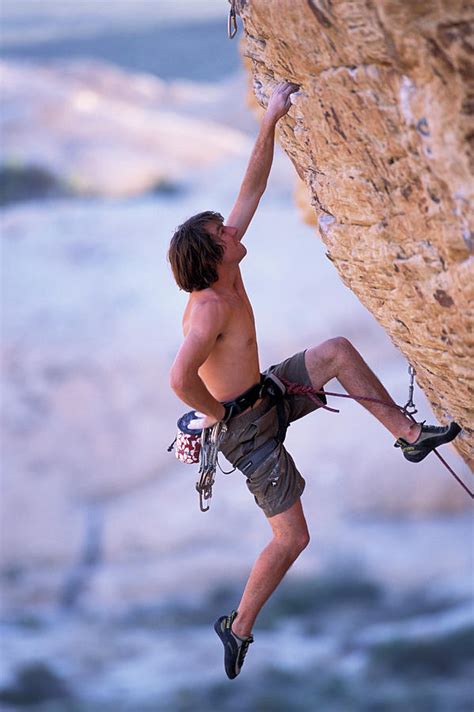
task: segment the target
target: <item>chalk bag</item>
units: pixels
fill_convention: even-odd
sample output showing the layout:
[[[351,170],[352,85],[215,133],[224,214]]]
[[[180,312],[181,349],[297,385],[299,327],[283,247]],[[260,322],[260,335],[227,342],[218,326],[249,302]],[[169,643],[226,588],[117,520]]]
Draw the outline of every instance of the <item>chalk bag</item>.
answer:
[[[178,431],[176,439],[175,452],[177,459],[187,464],[194,464],[199,463],[200,459],[201,445],[201,439],[202,429],[197,430],[189,428],[189,422],[197,416],[194,410],[185,414],[177,421]]]

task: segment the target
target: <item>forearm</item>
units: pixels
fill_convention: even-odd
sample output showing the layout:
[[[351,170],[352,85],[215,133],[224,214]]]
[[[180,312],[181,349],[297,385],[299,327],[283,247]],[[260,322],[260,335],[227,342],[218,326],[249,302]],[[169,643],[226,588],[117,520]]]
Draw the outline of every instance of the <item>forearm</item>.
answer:
[[[216,400],[208,390],[198,374],[189,375],[184,378],[178,378],[171,373],[171,386],[176,395],[184,402],[195,410],[212,417],[219,421],[225,416],[225,409],[220,402]]]
[[[273,161],[276,121],[266,114],[263,119],[260,128],[241,187],[241,194],[249,193],[254,194],[259,192],[263,193],[266,187],[267,181]]]

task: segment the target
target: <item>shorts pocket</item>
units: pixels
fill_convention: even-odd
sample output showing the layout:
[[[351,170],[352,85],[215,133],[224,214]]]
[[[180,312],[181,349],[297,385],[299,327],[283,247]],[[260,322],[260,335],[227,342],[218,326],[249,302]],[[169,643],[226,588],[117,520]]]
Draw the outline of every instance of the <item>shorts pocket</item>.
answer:
[[[247,484],[257,489],[260,489],[273,479],[277,480],[280,468],[279,463],[281,446],[279,443],[250,475],[247,478]]]
[[[234,466],[240,460],[276,436],[278,431],[278,419],[275,406],[270,406],[272,407],[255,420],[249,422],[239,429],[238,417],[235,421],[230,421],[228,430],[220,446],[220,449],[228,461]]]
[[[250,423],[240,432],[228,431],[219,448],[229,462],[234,466],[244,456],[250,453],[254,448],[254,440],[256,429],[254,424]]]
[[[253,424],[254,429],[254,433],[255,447],[258,447],[266,441],[277,436],[279,426],[276,406],[273,406]]]

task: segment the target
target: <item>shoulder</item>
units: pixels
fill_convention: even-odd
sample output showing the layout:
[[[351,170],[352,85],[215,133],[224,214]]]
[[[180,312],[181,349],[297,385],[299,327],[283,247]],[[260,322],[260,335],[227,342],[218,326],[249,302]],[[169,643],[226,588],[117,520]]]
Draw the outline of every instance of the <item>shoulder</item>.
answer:
[[[229,303],[225,298],[210,289],[204,290],[191,302],[189,312],[189,319],[192,325],[208,325],[220,328],[224,326],[230,316],[231,310]]]

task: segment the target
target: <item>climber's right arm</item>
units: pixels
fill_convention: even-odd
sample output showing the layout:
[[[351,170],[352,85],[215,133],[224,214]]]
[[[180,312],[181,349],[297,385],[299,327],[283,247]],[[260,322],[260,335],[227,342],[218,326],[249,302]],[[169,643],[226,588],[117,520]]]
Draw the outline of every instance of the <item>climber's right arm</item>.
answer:
[[[220,402],[216,400],[208,390],[198,373],[199,369],[209,356],[219,335],[224,330],[229,311],[225,305],[214,300],[209,300],[194,306],[190,318],[190,326],[183,343],[180,348],[170,371],[170,386],[179,398],[194,409],[204,414],[206,423],[199,427],[209,427],[224,417],[225,409]]]

